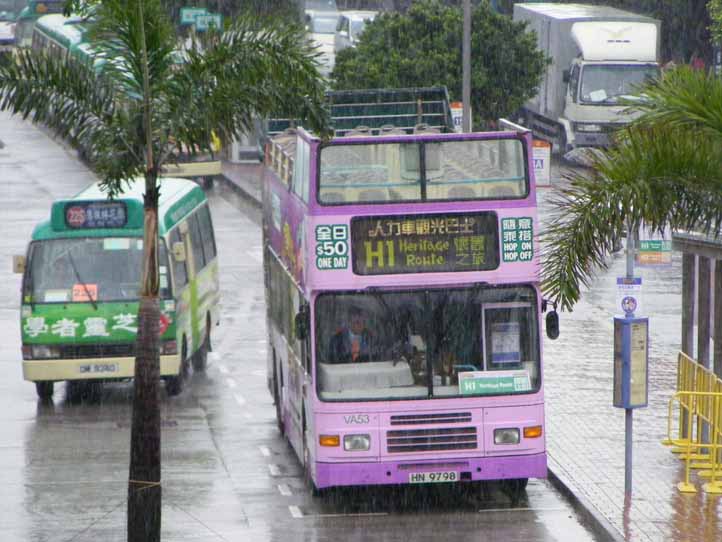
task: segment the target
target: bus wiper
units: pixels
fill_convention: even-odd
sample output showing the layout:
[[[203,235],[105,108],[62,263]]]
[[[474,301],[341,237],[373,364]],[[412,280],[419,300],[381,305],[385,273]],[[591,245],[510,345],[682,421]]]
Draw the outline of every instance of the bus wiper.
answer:
[[[95,311],[97,311],[98,307],[96,302],[92,296],[85,282],[81,278],[73,259],[70,251],[68,251],[68,257],[77,280],[82,286],[84,290],[86,295],[90,301]]]

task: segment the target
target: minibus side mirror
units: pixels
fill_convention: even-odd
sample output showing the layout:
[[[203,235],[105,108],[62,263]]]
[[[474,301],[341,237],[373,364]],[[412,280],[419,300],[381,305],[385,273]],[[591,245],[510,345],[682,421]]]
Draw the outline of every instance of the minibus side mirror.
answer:
[[[24,274],[26,267],[26,260],[25,256],[21,255],[13,255],[13,272],[19,274]]]
[[[186,262],[186,255],[185,246],[183,242],[173,242],[172,249],[173,257],[176,262]]]
[[[564,83],[568,83],[570,80],[570,71],[569,69],[565,69],[564,71],[563,69],[563,81]]]
[[[559,317],[557,311],[553,310],[546,315],[546,331],[548,338],[554,340],[558,338],[560,333],[559,324]]]
[[[296,315],[294,321],[294,326],[295,336],[297,340],[305,340],[308,336],[310,324],[309,314],[307,310],[302,306],[301,309]]]

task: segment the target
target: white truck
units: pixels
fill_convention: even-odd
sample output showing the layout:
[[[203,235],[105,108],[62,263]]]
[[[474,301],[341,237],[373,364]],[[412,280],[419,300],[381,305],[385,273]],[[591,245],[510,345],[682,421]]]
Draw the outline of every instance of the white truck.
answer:
[[[633,96],[639,86],[650,78],[657,78],[660,72],[659,58],[660,20],[609,7],[577,4],[537,3],[518,3],[514,5],[513,20],[528,22],[527,30],[536,32],[538,46],[551,60],[544,73],[536,96],[527,102],[521,111],[521,121],[532,130],[536,137],[550,141],[558,152],[564,153],[578,147],[608,146],[611,132],[632,120],[635,116],[623,110],[627,107],[620,104],[620,98]]]

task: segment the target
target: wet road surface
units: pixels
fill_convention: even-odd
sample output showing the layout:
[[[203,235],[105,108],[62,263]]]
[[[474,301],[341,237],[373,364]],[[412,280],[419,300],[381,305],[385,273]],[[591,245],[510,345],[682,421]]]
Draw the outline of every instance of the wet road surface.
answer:
[[[498,485],[333,490],[321,498],[313,498],[304,485],[300,465],[276,428],[273,403],[266,387],[265,307],[262,287],[261,242],[257,212],[218,187],[209,193],[221,263],[222,323],[213,336],[213,349],[206,374],[193,374],[185,391],[178,398],[162,395],[163,541],[224,541],[421,540],[578,541],[595,540],[566,501],[545,481],[531,481],[523,499],[514,505]],[[20,276],[11,274],[11,255],[23,254],[34,224],[48,215],[51,200],[76,193],[93,179],[74,154],[49,139],[41,130],[3,113],[0,117],[0,138],[7,146],[0,151],[0,259],[0,330],[0,368],[4,377],[0,382],[0,538],[3,542],[124,540],[131,402],[131,383],[106,384],[92,397],[79,400],[73,386],[58,383],[52,405],[38,403],[33,385],[22,380],[18,315]]]

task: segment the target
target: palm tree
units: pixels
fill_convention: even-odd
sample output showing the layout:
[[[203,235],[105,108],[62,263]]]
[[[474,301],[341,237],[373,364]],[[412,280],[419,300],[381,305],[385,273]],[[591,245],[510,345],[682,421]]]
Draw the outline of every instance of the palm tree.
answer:
[[[644,98],[632,106],[643,111],[641,117],[619,135],[615,146],[593,158],[592,173],[576,173],[569,176],[570,185],[552,202],[555,208],[553,219],[542,238],[546,243],[542,276],[544,292],[564,309],[570,309],[579,300],[581,285],[587,285],[596,268],[605,266],[606,258],[624,231],[635,231],[642,223],[658,232],[669,226],[672,230],[692,229],[719,236],[722,225],[722,81],[707,73],[680,66],[641,90]]]
[[[138,323],[128,497],[128,541],[152,541],[160,539],[160,504],[159,321],[158,224],[159,174],[179,149],[209,151],[212,130],[225,142],[251,128],[255,115],[292,114],[323,135],[329,126],[322,104],[324,83],[317,71],[316,53],[304,43],[300,27],[246,16],[236,19],[228,30],[200,47],[188,49],[184,63],[177,63],[177,38],[160,0],[105,0],[83,4],[70,0],[70,7],[90,15],[90,39],[98,55],[106,59],[99,74],[81,63],[35,51],[20,52],[15,62],[0,65],[0,107],[46,125],[86,150],[110,197],[123,193],[124,180],[141,175],[145,178],[144,213],[144,252]]]

